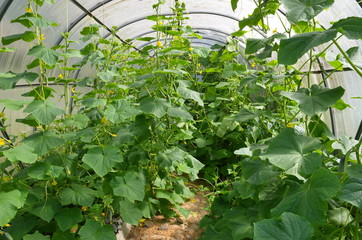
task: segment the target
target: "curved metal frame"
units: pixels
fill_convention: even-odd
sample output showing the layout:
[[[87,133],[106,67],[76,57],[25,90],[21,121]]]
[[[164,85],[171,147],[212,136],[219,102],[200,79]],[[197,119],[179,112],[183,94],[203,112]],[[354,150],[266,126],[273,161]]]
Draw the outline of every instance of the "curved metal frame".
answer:
[[[8,9],[13,2],[13,0],[5,0],[5,2],[1,5],[0,10],[0,22],[6,13]]]

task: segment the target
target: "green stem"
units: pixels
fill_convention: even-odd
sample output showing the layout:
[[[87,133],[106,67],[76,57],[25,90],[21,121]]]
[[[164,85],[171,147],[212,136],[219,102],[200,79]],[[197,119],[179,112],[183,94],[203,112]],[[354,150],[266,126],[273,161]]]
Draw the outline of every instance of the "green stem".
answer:
[[[347,61],[351,66],[356,73],[361,77],[362,77],[362,73],[358,68],[352,61],[347,54],[341,47],[337,42],[336,40],[333,40],[333,42],[342,54]]]

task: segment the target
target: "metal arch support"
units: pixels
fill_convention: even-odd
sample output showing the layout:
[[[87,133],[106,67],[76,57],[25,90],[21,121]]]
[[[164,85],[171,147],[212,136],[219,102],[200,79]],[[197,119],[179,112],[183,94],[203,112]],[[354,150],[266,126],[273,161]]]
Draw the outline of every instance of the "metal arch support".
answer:
[[[223,44],[226,44],[226,42],[223,42],[223,41],[208,37],[204,37],[203,39],[209,40]],[[157,41],[155,40],[148,42],[139,46],[139,48],[142,48],[140,49],[144,48],[144,47],[149,45]]]
[[[67,29],[70,31],[82,20],[87,16],[89,15],[82,9],[82,10],[84,13],[77,18],[71,23],[69,25]],[[112,0],[106,0],[101,3],[99,3],[95,5],[88,10],[86,11],[92,12],[103,6],[108,3],[114,1]],[[55,45],[59,45],[64,38],[62,36],[58,38],[55,44]],[[75,4],[72,0],[70,1],[74,4]]]
[[[5,0],[5,2],[1,5],[0,10],[0,21],[2,20],[8,9],[13,2],[13,0]]]

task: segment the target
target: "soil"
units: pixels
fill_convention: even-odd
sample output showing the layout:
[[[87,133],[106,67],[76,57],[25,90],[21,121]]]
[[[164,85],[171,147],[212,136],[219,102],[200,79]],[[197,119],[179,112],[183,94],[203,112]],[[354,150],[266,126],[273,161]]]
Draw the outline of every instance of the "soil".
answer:
[[[127,238],[127,240],[195,240],[199,238],[204,230],[205,229],[199,229],[198,224],[201,219],[207,214],[210,213],[205,209],[209,206],[203,192],[197,192],[193,198],[183,204],[182,207],[188,209],[190,212],[189,216],[186,218],[180,214],[180,217],[170,219],[166,219],[162,216],[157,216],[152,219],[147,220],[137,226],[132,228],[130,233]]]

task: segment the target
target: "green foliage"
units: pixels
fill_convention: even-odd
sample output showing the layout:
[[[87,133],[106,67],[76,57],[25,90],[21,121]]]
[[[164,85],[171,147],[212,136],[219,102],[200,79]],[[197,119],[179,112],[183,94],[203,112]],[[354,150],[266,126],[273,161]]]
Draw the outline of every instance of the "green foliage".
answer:
[[[254,240],[271,239],[269,240],[275,239],[275,240],[279,239],[302,240],[306,240],[311,238],[313,234],[313,229],[309,222],[297,215],[288,212],[284,212],[280,217],[280,219],[269,219],[261,221],[255,224]]]
[[[233,34],[240,37],[248,31],[259,30],[269,37],[246,39],[246,50],[242,50],[237,38],[230,38],[226,46],[193,47],[193,38],[203,38],[188,26],[184,26],[186,9],[183,3],[177,1],[172,15],[164,16],[159,13],[163,0],[153,5],[156,14],[146,18],[156,23],[151,28],[157,32],[156,37],[139,38],[148,45],[136,52],[131,45],[119,41],[113,31],[105,40],[99,36],[103,26],[91,25],[80,31],[82,44],[69,39],[70,33],[64,33],[62,45],[48,48],[41,29],[57,25],[37,13],[43,4],[52,4],[53,0],[31,0],[26,3],[31,10],[12,21],[28,28],[24,33],[2,37],[4,46],[22,40],[30,43],[29,55],[36,59],[26,66],[34,72],[12,73],[0,73],[0,89],[14,89],[20,80],[28,84],[31,90],[22,95],[26,100],[0,99],[5,111],[0,116],[2,124],[1,131],[6,132],[9,125],[6,111],[21,111],[29,116],[17,121],[34,127],[34,132],[20,134],[6,139],[0,138],[0,154],[3,158],[0,168],[0,231],[6,238],[18,240],[25,239],[116,239],[112,225],[117,223],[119,219],[137,226],[141,218],[152,218],[156,213],[168,218],[189,213],[180,207],[184,200],[193,196],[191,187],[200,175],[210,188],[211,212],[199,224],[206,229],[201,239],[215,240],[266,239],[357,239],[360,221],[361,195],[360,141],[334,136],[322,116],[331,106],[340,111],[349,106],[341,99],[344,91],[340,86],[332,89],[321,86],[334,74],[313,85],[311,79],[313,68],[319,57],[325,57],[335,69],[350,67],[359,74],[360,58],[356,46],[344,52],[337,43],[341,34],[352,39],[360,39],[360,18],[352,17],[335,22],[328,30],[312,19],[332,4],[333,0],[309,1],[281,1],[292,25],[284,24],[285,30],[271,34],[268,17],[277,14],[279,0],[254,1],[257,6],[251,15],[239,22],[240,30]],[[74,79],[75,72],[91,67],[92,73],[82,79]],[[342,54],[328,54],[324,43],[335,44]],[[231,7],[235,11],[239,1],[231,0]],[[0,48],[1,53],[15,51],[11,48]],[[306,65],[310,66],[304,73],[301,69]],[[80,61],[72,65],[74,58]],[[307,61],[300,60],[304,54]]]
[[[308,21],[312,19],[320,13],[325,9],[331,6],[334,2],[334,0],[308,1],[310,0],[281,0],[282,5],[285,7],[287,18],[291,23],[296,23],[302,21]]]

